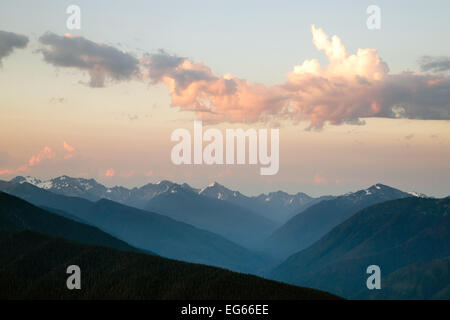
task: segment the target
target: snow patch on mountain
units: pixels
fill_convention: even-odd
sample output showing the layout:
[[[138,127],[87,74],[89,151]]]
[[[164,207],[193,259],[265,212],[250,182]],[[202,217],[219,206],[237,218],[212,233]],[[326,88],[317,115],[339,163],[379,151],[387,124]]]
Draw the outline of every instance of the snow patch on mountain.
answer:
[[[409,192],[407,193],[415,197],[422,198],[428,198],[428,196],[422,193],[420,193],[412,191],[413,192]]]

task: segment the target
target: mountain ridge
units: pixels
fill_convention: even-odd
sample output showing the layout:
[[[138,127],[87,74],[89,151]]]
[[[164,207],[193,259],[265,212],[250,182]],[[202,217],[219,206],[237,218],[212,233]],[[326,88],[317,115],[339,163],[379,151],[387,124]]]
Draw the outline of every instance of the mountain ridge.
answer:
[[[27,230],[32,230],[38,232],[62,237],[82,243],[112,247],[117,249],[138,252],[143,252],[143,250],[138,249],[129,245],[129,244],[106,233],[97,228],[48,211],[35,206],[15,196],[0,191],[0,230],[11,232]],[[155,254],[146,250],[145,253]]]
[[[262,243],[262,250],[276,257],[284,258],[310,246],[335,227],[354,215],[360,210],[371,205],[400,198],[413,197],[413,195],[385,185],[377,183],[368,188],[345,194],[329,200],[325,200],[313,205],[302,212],[296,215],[279,228],[267,239]]]
[[[130,207],[105,199],[98,202],[92,202],[85,199],[65,196],[50,192],[26,183],[0,182],[0,190],[25,200],[37,206],[43,206],[55,209],[55,213],[61,210],[124,241],[137,248],[151,251],[169,258],[223,267],[242,272],[256,273],[269,263],[269,259],[248,250],[239,245],[211,232],[197,228],[188,224],[174,220],[166,216]]]
[[[0,264],[2,268],[0,275],[0,299],[53,300],[95,300],[99,299],[164,300],[277,300],[281,299],[298,300],[342,299],[334,295],[318,290],[289,285],[249,275],[237,273],[213,267],[167,259],[162,257],[122,251],[115,249],[75,243],[62,238],[54,237],[27,230],[14,233],[0,232]],[[82,290],[68,290],[66,286],[67,275],[66,268],[70,265],[80,266],[82,274],[81,281]]]
[[[381,268],[382,276],[382,289],[378,294],[386,299],[393,299],[409,296],[405,294],[400,296],[389,296],[389,291],[400,294],[404,288],[404,281],[402,290],[395,290],[396,284],[392,283],[387,287],[388,283],[383,281],[395,272],[417,263],[421,263],[443,258],[450,256],[450,198],[437,199],[410,197],[383,202],[364,208],[347,220],[334,228],[318,241],[309,247],[292,255],[277,267],[272,270],[270,277],[276,280],[298,285],[303,285],[321,289],[349,298],[367,299],[374,294],[366,288],[366,269],[369,265],[376,264]],[[410,288],[414,288],[415,282],[408,284]]]
[[[89,200],[94,201],[104,198],[142,209],[146,206],[151,199],[160,194],[170,192],[170,187],[180,187],[191,191],[198,194],[223,201],[228,201],[262,216],[267,219],[277,222],[280,225],[293,215],[303,210],[309,206],[323,200],[333,198],[333,196],[323,196],[315,198],[301,192],[292,194],[282,191],[271,192],[267,194],[263,193],[256,196],[247,196],[238,191],[232,190],[216,182],[200,189],[195,188],[186,183],[180,184],[172,182],[168,180],[162,180],[156,183],[148,183],[140,187],[128,188],[120,186],[116,186],[109,188],[98,182],[94,179],[79,178],[75,178],[65,175],[44,181],[33,177],[17,176],[9,181],[20,183],[27,182],[41,188],[57,193],[70,196],[78,196]]]

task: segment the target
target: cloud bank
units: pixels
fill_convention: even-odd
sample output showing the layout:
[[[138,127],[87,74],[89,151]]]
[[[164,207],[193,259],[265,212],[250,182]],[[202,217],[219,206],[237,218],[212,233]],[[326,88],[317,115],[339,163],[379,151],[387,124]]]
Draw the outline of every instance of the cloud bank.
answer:
[[[40,163],[41,161],[49,159],[53,159],[56,156],[54,152],[50,147],[46,146],[44,149],[37,154],[31,156],[28,162],[28,166],[32,167]]]
[[[340,38],[336,36],[328,37],[324,30],[311,26],[312,40],[315,47],[326,55],[328,63],[322,67],[317,59],[307,60],[293,67],[292,71],[287,73],[285,82],[272,86],[256,83],[227,74],[223,75],[215,75],[212,70],[201,62],[195,62],[185,57],[170,54],[163,50],[150,54],[145,54],[140,60],[113,47],[96,43],[81,37],[63,36],[47,33],[40,38],[40,42],[47,47],[41,50],[46,61],[56,66],[77,68],[88,71],[91,77],[90,86],[95,87],[104,87],[105,77],[114,80],[146,79],[152,84],[164,83],[168,87],[172,106],[178,107],[183,111],[195,112],[199,119],[210,122],[237,122],[246,123],[285,120],[289,120],[294,122],[307,121],[311,129],[320,129],[327,123],[335,125],[346,123],[363,124],[362,118],[371,117],[450,120],[450,80],[447,75],[434,73],[447,71],[450,67],[450,59],[444,58],[422,57],[419,62],[422,73],[407,72],[396,74],[389,73],[388,65],[380,58],[376,49],[359,49],[354,53],[348,53]]]
[[[57,35],[53,33],[47,33],[39,38],[40,43],[45,46],[40,50],[46,62],[58,67],[66,67],[75,68],[87,71],[90,76],[90,81],[89,85],[92,87],[103,87],[105,83],[105,79],[120,81],[129,80],[139,75],[139,61],[134,57],[111,46],[97,43],[86,39],[82,37],[75,37],[69,34],[62,36]]]
[[[16,169],[12,168],[5,168],[2,166],[8,163],[0,163],[0,175],[9,175],[16,174],[28,171],[34,167],[36,167],[43,163],[51,160],[54,161],[64,161],[73,158],[76,149],[65,141],[63,141],[63,149],[66,151],[66,155],[62,156],[57,154],[50,146],[46,146],[37,153],[30,156],[26,164],[22,164],[18,167]],[[0,155],[2,155],[1,151]]]
[[[164,83],[168,86],[172,100],[172,106],[177,106],[184,110],[197,112],[199,118],[212,121],[251,122],[263,120],[264,116],[277,113],[282,109],[288,98],[281,87],[267,87],[263,84],[251,83],[244,79],[240,79],[229,74],[218,77],[212,73],[211,69],[200,62],[195,63],[186,58],[171,55],[162,50],[155,54],[147,54],[141,61],[146,76],[150,79],[151,83]]]
[[[419,59],[419,63],[422,71],[441,72],[445,72],[450,70],[450,57],[438,57],[424,56]]]
[[[26,47],[29,41],[28,37],[14,33],[10,32],[2,31],[0,29],[0,67],[2,64],[2,59],[10,55],[15,49],[19,49],[24,48]]]
[[[250,122],[265,121],[269,119],[289,119],[295,122],[308,120],[311,128],[321,128],[327,123],[338,125],[344,123],[361,124],[364,117],[406,118],[417,119],[450,119],[450,79],[446,76],[442,76],[407,72],[398,74],[390,74],[388,66],[379,56],[376,49],[359,49],[353,54],[348,53],[340,38],[336,36],[329,38],[324,31],[312,26],[313,43],[318,50],[324,52],[328,59],[327,66],[321,66],[317,59],[307,60],[296,66],[287,75],[284,83],[268,87],[263,84],[255,83],[229,75],[215,76],[210,69],[200,62],[193,62],[186,58],[171,55],[163,51],[145,56],[140,62],[152,83],[164,83],[168,86],[173,105],[185,110],[197,112],[198,118],[215,122]],[[448,69],[448,60],[429,58],[422,66],[422,70],[443,71]]]

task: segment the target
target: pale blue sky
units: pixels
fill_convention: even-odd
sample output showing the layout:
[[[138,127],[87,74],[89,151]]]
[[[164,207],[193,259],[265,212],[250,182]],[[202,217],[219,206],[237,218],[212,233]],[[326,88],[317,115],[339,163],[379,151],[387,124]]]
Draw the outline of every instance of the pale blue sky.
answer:
[[[267,84],[283,81],[287,72],[291,71],[292,66],[306,59],[317,58],[324,59],[323,54],[318,52],[311,43],[310,25],[314,24],[331,35],[336,34],[342,38],[350,53],[359,48],[377,48],[381,57],[387,62],[392,72],[399,72],[407,70],[417,70],[417,59],[423,55],[449,55],[450,1],[292,1],[176,1],[111,0],[81,1],[53,1],[1,0],[0,5],[0,29],[38,37],[48,30],[60,34],[67,32],[65,10],[70,3],[80,5],[82,12],[82,30],[73,33],[99,42],[124,44],[131,51],[139,53],[138,49],[152,52],[160,48],[179,55],[186,56],[196,61],[202,61],[218,74],[229,73],[254,81],[261,81]],[[381,8],[382,26],[380,31],[371,31],[366,28],[366,7],[373,3]]]

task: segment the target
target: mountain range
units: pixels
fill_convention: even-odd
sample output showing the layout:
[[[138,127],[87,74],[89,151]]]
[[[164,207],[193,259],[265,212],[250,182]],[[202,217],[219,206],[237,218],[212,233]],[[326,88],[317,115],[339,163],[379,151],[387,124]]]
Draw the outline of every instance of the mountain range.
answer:
[[[323,196],[315,198],[301,192],[292,195],[282,191],[271,192],[267,194],[261,194],[257,196],[251,197],[246,196],[239,192],[231,190],[216,182],[215,182],[200,190],[199,194],[213,198],[231,202],[240,206],[256,212],[275,222],[279,225],[285,222],[293,215],[298,213],[304,210],[310,206],[323,200],[333,199],[333,196]]]
[[[11,195],[0,192],[0,299],[160,299],[337,299],[338,297],[321,291],[284,284],[244,274],[240,274],[217,268],[171,260],[136,249],[98,229],[46,211]],[[68,290],[66,286],[67,266],[76,265],[81,268],[81,290]]]
[[[169,188],[168,192],[161,193],[150,200],[144,208],[146,210],[159,213],[203,229],[211,231],[248,248],[255,248],[260,242],[271,234],[276,228],[276,224],[272,221],[252,211],[231,202],[204,196],[178,185],[174,185]]]
[[[63,176],[44,181],[33,177],[26,177],[19,176],[9,181],[13,184],[29,183],[41,189],[66,196],[83,198],[92,201],[106,199],[136,208],[161,214],[202,229],[207,230],[222,236],[242,246],[253,249],[258,249],[264,240],[289,217],[322,200],[332,198],[328,196],[313,198],[303,193],[291,195],[281,191],[264,194],[254,197],[248,197],[237,191],[233,191],[217,183],[213,183],[202,189],[196,189],[185,183],[179,184],[165,180],[159,182],[155,184],[150,183],[138,188],[127,189],[119,186],[108,188],[93,179],[75,178]]]
[[[56,297],[47,294],[64,276],[59,275],[61,262],[80,261],[94,271],[95,276],[87,281],[98,283],[95,290],[77,296],[55,291],[64,298],[144,297],[159,298],[167,297],[184,299],[188,295],[201,298],[257,297],[266,299],[274,289],[274,297],[331,298],[324,291],[352,299],[450,299],[450,198],[434,199],[418,193],[409,193],[381,184],[335,197],[312,198],[300,192],[293,196],[280,191],[250,198],[215,182],[202,189],[166,181],[131,189],[121,187],[107,188],[93,180],[64,177],[43,181],[29,177],[17,177],[10,181],[0,181],[0,212],[0,287],[17,289],[0,295],[7,297]],[[366,286],[366,267],[376,264],[381,268],[382,290],[368,290]],[[287,283],[291,286],[218,269],[213,266],[256,275]],[[175,259],[203,265],[194,265],[168,259]],[[199,283],[202,290],[198,291],[193,280]],[[131,276],[131,269],[136,270],[137,277]],[[152,287],[142,283],[143,279],[150,282]],[[48,290],[39,290],[42,283]],[[129,283],[131,288],[121,290]],[[28,288],[24,281],[32,283]]]
[[[430,261],[416,263],[400,268],[388,275],[383,282],[385,288],[381,291],[377,290],[368,294],[364,291],[355,296],[355,298],[368,299],[375,299],[379,300],[386,299],[416,300],[420,299],[437,300],[450,299],[450,256],[442,258],[434,259]]]
[[[117,239],[95,227],[90,226],[80,222],[50,212],[37,207],[21,199],[5,193],[0,192],[0,230],[11,232],[16,232],[26,230],[32,230],[36,232],[53,235],[82,243],[94,245],[112,247],[120,250],[140,252],[141,251],[129,245],[125,242]]]
[[[416,196],[382,184],[376,184],[366,189],[346,194],[329,200],[325,200],[313,205],[296,215],[273,233],[264,243],[263,247],[264,251],[278,257],[284,258],[292,254],[308,247],[318,240],[336,226],[340,224],[362,209],[374,204],[396,199]]]
[[[43,181],[37,178],[18,176],[10,181],[13,182],[22,183],[27,182],[36,186],[52,192],[68,196],[72,196],[84,198],[88,200],[95,201],[99,200],[103,198],[142,209],[148,206],[149,201],[161,194],[166,194],[172,192],[173,188],[181,189],[217,200],[232,203],[262,216],[280,225],[295,214],[300,212],[309,206],[324,200],[334,198],[331,196],[324,196],[316,198],[311,197],[304,193],[290,194],[282,191],[278,191],[251,197],[244,195],[238,191],[231,190],[216,182],[212,183],[204,188],[200,189],[194,188],[187,184],[178,184],[167,180],[163,180],[157,183],[149,183],[141,187],[137,187],[129,189],[121,186],[117,186],[109,188],[92,179],[67,177],[66,175]]]
[[[241,272],[255,273],[273,263],[268,259],[236,244],[214,233],[194,227],[188,224],[180,222],[166,216],[130,207],[105,199],[94,202],[85,199],[74,197],[69,197],[53,193],[37,187],[28,183],[6,182],[0,182],[0,190],[25,200],[37,206],[43,207],[52,212],[67,217],[75,217],[78,222],[83,222],[96,227],[109,234],[126,242],[130,245],[137,248],[150,251],[166,257],[185,261],[218,266]]]
[[[329,291],[347,298],[367,299],[371,298],[396,299],[404,298],[417,299],[450,298],[449,284],[450,228],[450,198],[436,199],[409,197],[380,203],[361,210],[343,223],[333,229],[321,239],[308,248],[293,255],[271,272],[271,278],[293,284],[309,286]],[[368,290],[366,286],[366,268],[370,265],[378,265],[381,270],[381,290]]]
[[[336,296],[319,290],[294,286],[260,278],[255,276],[237,273],[218,268],[172,260],[156,256],[123,251],[111,248],[75,243],[62,238],[55,237],[27,230],[14,233],[0,231],[0,300],[18,299],[35,300],[49,299],[54,300],[105,300],[220,300],[319,300],[340,299]],[[68,290],[66,286],[67,277],[66,268],[71,265],[81,266],[81,290]]]

